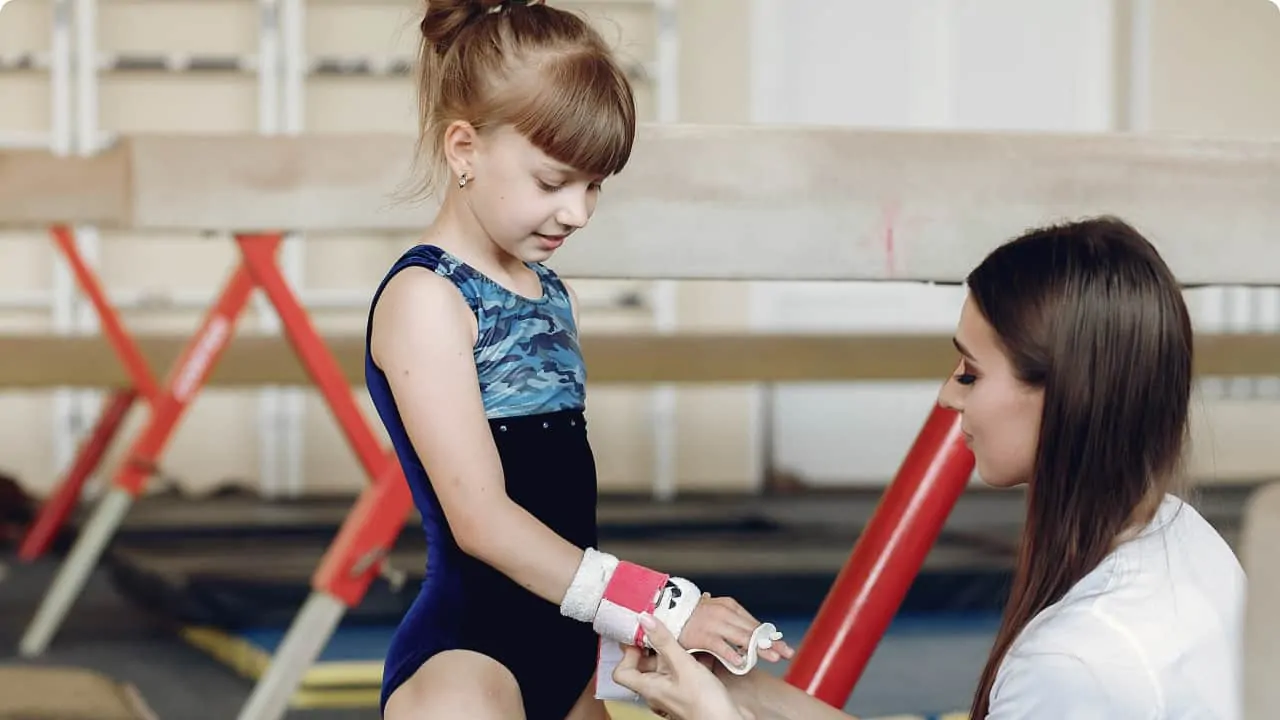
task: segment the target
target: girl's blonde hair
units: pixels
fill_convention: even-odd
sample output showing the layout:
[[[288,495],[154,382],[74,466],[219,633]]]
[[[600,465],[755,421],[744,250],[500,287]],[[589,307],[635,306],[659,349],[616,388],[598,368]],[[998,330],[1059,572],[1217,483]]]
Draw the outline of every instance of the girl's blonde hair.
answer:
[[[628,79],[599,33],[579,16],[538,2],[515,0],[429,0],[421,24],[420,127],[418,160],[428,165],[415,194],[431,195],[448,174],[443,151],[445,129],[455,121],[466,121],[480,131],[509,125],[551,158],[585,173],[608,176],[623,170],[629,159],[635,135],[636,113],[633,92]]]

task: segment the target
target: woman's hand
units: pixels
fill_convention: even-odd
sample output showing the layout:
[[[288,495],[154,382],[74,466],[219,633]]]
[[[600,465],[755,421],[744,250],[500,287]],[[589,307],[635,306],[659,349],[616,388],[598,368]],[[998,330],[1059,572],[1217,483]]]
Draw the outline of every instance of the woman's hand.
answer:
[[[657,656],[649,659],[639,647],[622,645],[623,657],[612,673],[614,682],[639,694],[657,715],[682,720],[751,720],[734,703],[725,687],[710,670],[689,654],[663,625],[647,614],[642,614],[639,619]]]
[[[705,592],[701,601],[682,630],[679,641],[687,649],[708,651],[720,657],[736,667],[742,667],[752,634],[761,624],[736,601],[727,597],[712,598]],[[793,657],[794,651],[784,642],[779,640],[773,642],[770,648],[757,651],[759,658],[771,662]]]

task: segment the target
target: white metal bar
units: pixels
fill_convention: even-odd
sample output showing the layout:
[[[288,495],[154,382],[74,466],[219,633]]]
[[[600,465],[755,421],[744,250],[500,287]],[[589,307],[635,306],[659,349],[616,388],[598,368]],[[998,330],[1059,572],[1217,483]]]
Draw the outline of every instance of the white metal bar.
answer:
[[[71,154],[73,148],[72,117],[73,110],[72,63],[73,28],[72,24],[73,0],[54,0],[51,4],[52,18],[51,50],[48,57],[50,74],[51,108],[50,149],[57,155]],[[57,388],[53,394],[53,410],[52,447],[54,472],[60,475],[72,460],[75,444],[74,415],[76,394],[71,388]],[[54,262],[52,268],[50,308],[52,312],[53,332],[60,334],[69,334],[73,331],[75,294],[73,277],[65,262]]]
[[[56,146],[54,132],[25,132],[5,131],[0,133],[0,148],[9,149],[48,150]],[[96,147],[102,147],[111,143],[115,137],[115,133],[99,133],[96,142]],[[69,148],[71,143],[69,138],[66,142]]]
[[[238,715],[238,720],[279,720],[287,715],[290,700],[306,673],[314,664],[334,633],[346,611],[346,607],[339,599],[320,591],[313,591],[295,616],[268,666]]]
[[[305,0],[281,0],[281,78],[283,131],[288,134],[296,134],[303,131],[306,117],[306,79],[308,74],[314,71],[313,62],[306,56],[305,35]],[[412,66],[413,59],[408,59]]]
[[[282,133],[293,135],[303,131],[306,116],[305,85],[309,69],[305,43],[305,3],[301,0],[280,0],[280,66]],[[289,498],[303,495],[304,486],[305,440],[304,430],[306,395],[302,389],[289,387],[280,389],[279,436],[282,440],[280,454],[284,492]],[[306,249],[302,233],[286,233],[280,252],[282,274],[296,293],[301,293],[305,285]]]
[[[127,52],[98,54],[96,62],[98,71],[108,73],[230,73],[243,74],[265,72],[259,65],[278,65],[278,58],[260,49],[258,54],[165,53]],[[302,76],[395,77],[412,77],[417,61],[413,56],[389,55],[319,55],[301,58],[297,66]],[[39,52],[0,53],[0,72],[23,72],[49,69],[52,61],[50,54]],[[632,81],[644,81],[661,72],[656,66],[642,63],[628,63],[623,68]]]
[[[116,288],[107,290],[105,294],[114,307],[124,310],[143,311],[196,310],[207,309],[216,296],[202,291],[130,290]],[[307,310],[324,311],[357,310],[367,308],[369,298],[367,292],[359,290],[325,289],[313,289],[298,291],[299,301]],[[0,309],[15,310],[47,310],[53,307],[53,296],[51,292],[31,291],[0,292]],[[644,300],[634,293],[625,292],[613,295],[581,296],[581,308],[591,310],[645,309]]]
[[[1153,8],[1153,0],[1120,0],[1129,2],[1129,41],[1128,76],[1125,83],[1127,88],[1126,131],[1145,132],[1150,126],[1151,63]]]
[[[258,128],[261,133],[271,135],[280,131],[280,44],[279,39],[280,9],[278,0],[259,0],[259,40],[257,62],[253,63],[258,82]],[[258,391],[258,438],[260,491],[263,496],[273,498],[278,496],[281,482],[280,395],[276,387],[267,387]],[[277,335],[281,324],[277,314],[263,293],[254,293],[253,303],[260,330]]]
[[[97,0],[75,0],[74,24],[75,32],[75,148],[78,155],[92,155],[98,151],[99,126],[99,101],[97,68],[95,64],[97,25]],[[102,410],[104,393],[101,389],[80,389],[75,393],[74,410],[78,422],[75,428],[77,446]],[[100,240],[97,228],[90,226],[76,226],[75,231],[76,248],[85,262],[91,269],[100,266]],[[98,318],[92,305],[83,296],[78,287],[73,287],[74,329],[79,334],[96,334],[99,330]],[[91,495],[98,487],[99,474],[95,473],[88,478],[85,485],[86,493]]]
[[[673,500],[677,493],[678,475],[678,420],[676,387],[664,383],[654,388],[651,394],[654,447],[653,494],[656,499],[663,501]],[[676,123],[679,117],[679,47],[677,5],[676,0],[657,0],[654,4],[657,22],[656,47],[656,121],[664,123]],[[673,280],[654,281],[652,297],[654,329],[661,333],[672,333],[678,328],[678,285]]]
[[[43,71],[51,69],[56,61],[52,58],[59,51],[52,47],[50,52],[26,51],[19,53],[0,53],[0,72],[12,72]],[[55,1],[53,10],[55,14],[60,11],[56,8],[57,3]]]
[[[7,149],[40,150],[49,150],[54,144],[53,133],[0,131],[0,147]]]
[[[19,643],[19,654],[24,657],[33,657],[43,654],[79,595],[109,542],[133,503],[133,497],[125,489],[115,488],[105,493],[92,514],[81,530],[74,545],[59,570]]]

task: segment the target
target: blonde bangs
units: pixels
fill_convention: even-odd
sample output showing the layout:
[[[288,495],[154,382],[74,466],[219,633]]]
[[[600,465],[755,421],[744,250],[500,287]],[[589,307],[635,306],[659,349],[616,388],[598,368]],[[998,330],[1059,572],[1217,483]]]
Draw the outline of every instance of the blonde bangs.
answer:
[[[619,172],[628,164],[635,136],[636,114],[634,99],[629,83],[618,67],[608,57],[589,53],[574,53],[566,56],[546,57],[531,67],[527,79],[521,78],[512,84],[511,90],[523,100],[507,116],[507,121],[536,147],[553,159],[584,173],[608,177]]]

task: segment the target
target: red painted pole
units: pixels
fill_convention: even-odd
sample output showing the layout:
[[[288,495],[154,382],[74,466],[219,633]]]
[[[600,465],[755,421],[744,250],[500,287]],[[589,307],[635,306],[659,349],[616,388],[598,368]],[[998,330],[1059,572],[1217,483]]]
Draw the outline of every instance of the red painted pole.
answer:
[[[936,405],[932,411],[815,618],[786,675],[786,681],[834,707],[843,707],[912,583],[973,471],[974,458],[963,442],[959,414]]]
[[[98,466],[138,395],[134,388],[116,390],[106,405],[88,439],[82,444],[72,465],[64,479],[54,493],[43,504],[19,547],[18,556],[22,562],[29,563],[39,558],[49,549],[57,535],[78,504],[85,483]]]

